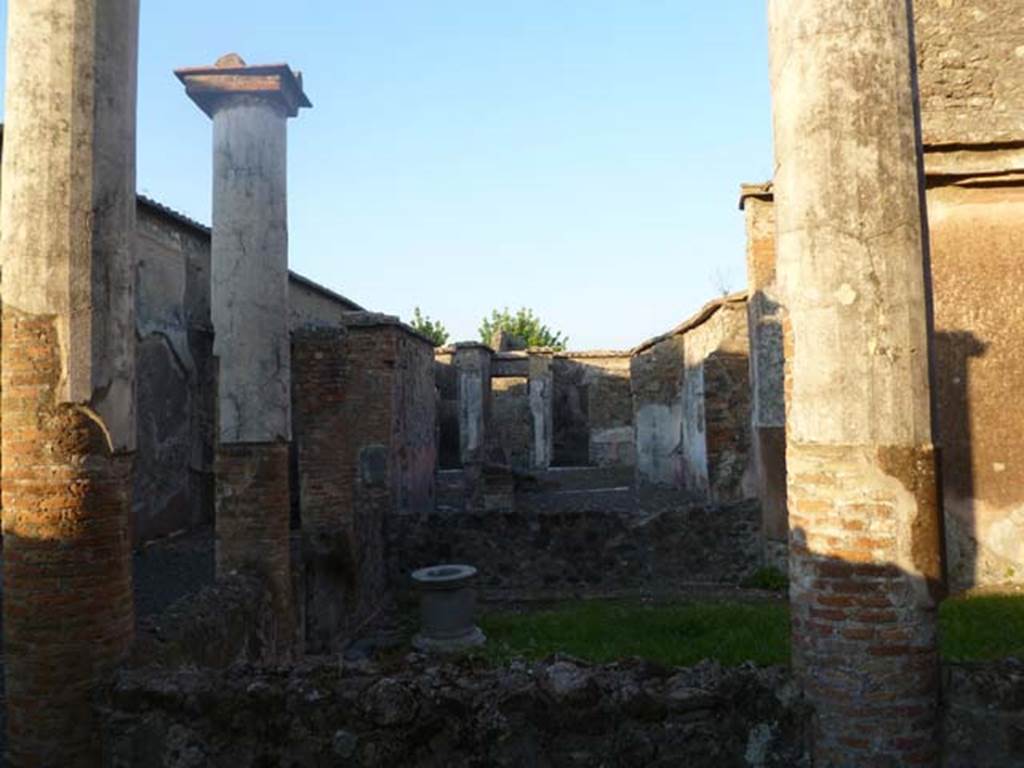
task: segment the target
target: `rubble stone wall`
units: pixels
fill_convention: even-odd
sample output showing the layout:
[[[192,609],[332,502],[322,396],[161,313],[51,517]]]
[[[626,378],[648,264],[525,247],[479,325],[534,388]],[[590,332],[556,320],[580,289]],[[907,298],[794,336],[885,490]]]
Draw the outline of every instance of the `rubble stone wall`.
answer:
[[[506,766],[510,768],[590,766],[788,767],[801,764],[804,753],[804,711],[785,673],[777,669],[723,669],[709,662],[683,670],[639,662],[593,667],[567,659],[489,669],[470,664],[418,660],[390,672],[343,667],[332,659],[316,660],[291,670],[257,670],[241,667],[222,673],[188,672],[165,674],[141,671],[123,673],[110,694],[103,736],[107,766],[187,764],[247,768],[262,765],[287,765],[299,768],[338,765],[421,768],[447,766]]]
[[[808,710],[786,669],[744,667],[725,669],[707,661],[689,668],[670,668],[638,661],[599,666],[558,658],[486,670],[469,662],[445,663],[419,658],[400,668],[344,667],[333,659],[314,659],[292,669],[264,669],[242,666],[219,672],[199,671],[134,670],[122,672],[103,703],[104,766],[165,765],[203,765],[236,768],[284,764],[301,768],[337,765],[425,768],[454,765],[483,765],[516,768],[606,765],[777,768],[807,765]],[[944,767],[949,768],[1000,768],[1024,763],[1024,748],[1018,735],[1024,726],[1024,669],[1018,661],[945,665],[943,695]]]
[[[636,499],[628,491],[619,493],[617,505],[607,492],[577,494],[578,503],[569,505],[564,498],[519,494],[514,512],[440,512],[387,519],[389,583],[396,588],[406,587],[412,570],[444,562],[467,562],[479,568],[481,589],[496,598],[526,598],[571,594],[608,594],[649,591],[671,592],[684,583],[737,583],[760,567],[759,513],[755,503],[713,507],[684,505],[673,498],[645,499],[643,513],[636,513]]]

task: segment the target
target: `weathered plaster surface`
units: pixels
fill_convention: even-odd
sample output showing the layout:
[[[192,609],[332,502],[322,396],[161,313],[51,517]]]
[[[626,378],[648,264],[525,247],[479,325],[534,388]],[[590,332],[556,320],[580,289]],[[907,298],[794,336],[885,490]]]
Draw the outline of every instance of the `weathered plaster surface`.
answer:
[[[684,339],[682,335],[672,336],[633,356],[631,363],[631,381],[634,410],[637,483],[683,488],[682,448],[683,432],[683,401]]]
[[[553,446],[553,376],[550,356],[543,354],[530,355],[529,362],[528,394],[530,417],[530,466],[534,469],[547,469],[552,462]]]
[[[293,332],[301,328],[318,327],[343,327],[346,315],[351,312],[363,311],[361,307],[350,300],[321,288],[306,279],[292,273],[288,282],[288,301],[289,327]]]
[[[23,3],[9,10],[4,140],[10,150],[3,166],[0,249],[11,256],[4,261],[3,304],[28,316],[52,315],[56,319],[61,369],[58,395],[61,401],[85,407],[99,419],[114,451],[135,450],[135,336],[134,332],[135,118],[138,3],[120,2]]]
[[[2,409],[3,605],[5,763],[15,767],[96,765],[102,759],[92,692],[105,683],[131,647],[134,623],[130,547],[131,477],[136,439],[135,386],[135,104],[138,0],[40,0],[10,4],[7,10],[6,131],[0,202],[0,257],[4,270],[2,289]]]
[[[608,351],[556,353],[552,365],[553,379],[554,463],[560,465],[633,466],[635,462],[634,440],[632,432],[632,407],[629,378],[630,374],[630,357],[628,353]]]
[[[915,0],[914,4],[924,140],[927,145],[961,145],[1024,142],[1024,37],[1021,6],[1018,0]]]
[[[266,442],[290,439],[287,200],[287,150],[286,115],[274,104],[254,98],[237,98],[223,105],[214,118],[214,174],[212,262],[212,316],[216,333],[214,349],[219,362],[219,437],[222,442]]]
[[[944,496],[948,526],[949,571],[954,587],[1024,581],[1024,454],[1020,443],[1024,427],[1024,409],[1018,406],[1018,383],[1024,379],[1024,357],[1021,347],[1024,330],[1024,271],[1020,258],[1024,250],[1024,185],[991,187],[942,186],[929,189],[928,200],[932,253],[932,273],[935,295],[935,346],[938,374],[936,395],[939,409],[939,441],[942,446]]]
[[[171,219],[149,203],[139,203],[137,236],[138,280],[136,316],[138,340],[137,355],[138,448],[133,485],[134,541],[141,542],[212,519],[212,476],[215,406],[215,393],[210,316],[209,236],[202,230]]]
[[[683,406],[684,466],[688,490],[700,497],[721,501],[733,501],[757,495],[750,463],[750,418],[749,343],[746,302],[724,302],[706,321],[687,331],[684,337],[685,361]]]
[[[457,402],[461,459],[463,463],[484,461],[487,436],[487,427],[490,417],[491,383],[490,368],[492,351],[481,344],[456,345],[453,357],[453,365],[457,372],[458,397]]]

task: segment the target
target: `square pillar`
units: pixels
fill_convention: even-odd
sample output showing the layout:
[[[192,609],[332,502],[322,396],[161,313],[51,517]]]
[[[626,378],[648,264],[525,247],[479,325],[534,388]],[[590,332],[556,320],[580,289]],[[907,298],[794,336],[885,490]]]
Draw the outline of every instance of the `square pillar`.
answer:
[[[528,359],[528,397],[531,422],[529,455],[531,470],[546,470],[550,467],[553,453],[553,388],[552,353],[530,352]]]
[[[214,148],[211,311],[215,334],[214,353],[218,363],[218,437],[215,460],[216,558],[218,576],[249,568],[265,577],[272,592],[279,620],[278,651],[286,656],[292,635],[289,528],[290,354],[288,302],[287,175],[287,120],[311,104],[303,91],[301,76],[286,65],[248,66],[237,54],[228,54],[213,66],[177,70],[190,98],[212,119]]]
[[[456,370],[457,380],[458,413],[460,444],[460,456],[463,466],[485,462],[491,406],[491,363],[493,351],[485,345],[471,342],[455,344],[452,363]]]

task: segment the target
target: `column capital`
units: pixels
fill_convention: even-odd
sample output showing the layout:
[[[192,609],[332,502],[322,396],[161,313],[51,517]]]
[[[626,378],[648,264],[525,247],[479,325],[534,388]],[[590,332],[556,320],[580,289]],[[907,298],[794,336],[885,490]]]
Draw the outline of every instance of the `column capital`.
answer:
[[[292,70],[287,64],[249,65],[237,54],[231,53],[223,56],[212,66],[182,68],[175,71],[175,75],[185,85],[187,94],[211,119],[232,97],[247,96],[264,99],[280,107],[288,117],[295,117],[300,109],[313,106],[304,92],[301,72]]]

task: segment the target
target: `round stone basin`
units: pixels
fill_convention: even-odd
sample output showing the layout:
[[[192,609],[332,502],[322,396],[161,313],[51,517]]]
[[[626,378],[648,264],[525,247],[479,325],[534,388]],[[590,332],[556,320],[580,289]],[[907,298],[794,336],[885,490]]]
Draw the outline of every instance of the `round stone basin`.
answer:
[[[421,651],[444,653],[458,652],[485,643],[485,636],[475,624],[476,601],[475,578],[478,570],[472,566],[460,564],[441,564],[420,569],[412,573],[412,578],[420,592],[420,631],[413,640],[414,647]]]

